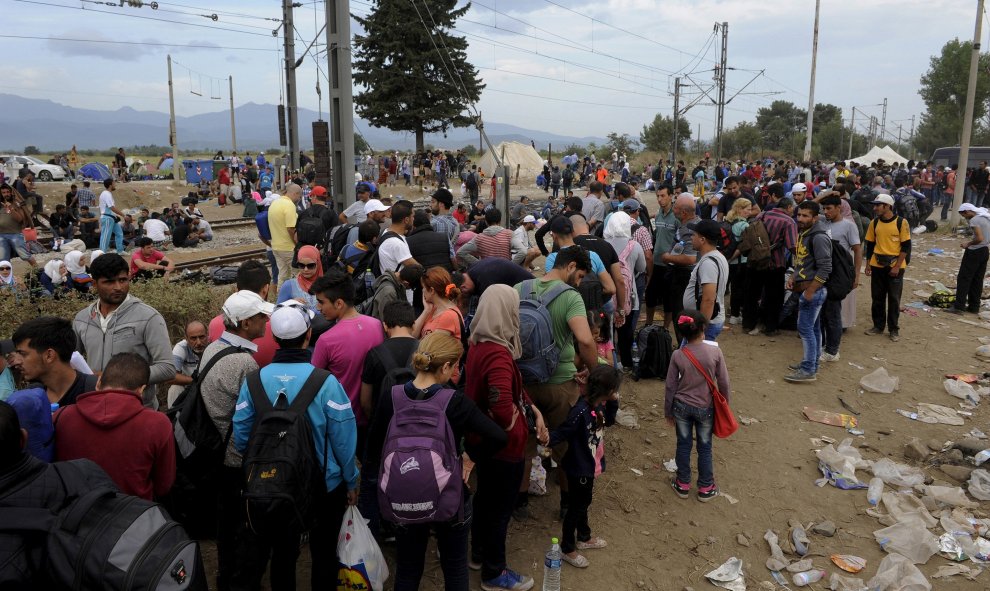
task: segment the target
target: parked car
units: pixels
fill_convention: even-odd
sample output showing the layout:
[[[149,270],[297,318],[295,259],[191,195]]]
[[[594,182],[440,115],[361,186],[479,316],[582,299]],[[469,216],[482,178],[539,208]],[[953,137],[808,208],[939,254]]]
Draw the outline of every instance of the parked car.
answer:
[[[28,168],[34,173],[36,179],[42,181],[64,180],[66,176],[66,172],[61,166],[48,164],[38,159],[31,156],[17,155],[8,155],[0,154],[0,159],[5,162],[4,166],[8,175],[17,178],[17,171],[22,168],[27,164]]]

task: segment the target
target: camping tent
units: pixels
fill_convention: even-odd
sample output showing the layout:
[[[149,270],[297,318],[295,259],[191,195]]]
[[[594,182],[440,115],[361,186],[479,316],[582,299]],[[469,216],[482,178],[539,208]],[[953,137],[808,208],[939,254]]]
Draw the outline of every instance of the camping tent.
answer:
[[[864,155],[851,159],[852,162],[868,165],[882,159],[888,164],[899,163],[906,163],[907,159],[901,157],[898,153],[888,146],[886,147],[874,146],[871,150]]]
[[[161,163],[158,168],[159,171],[171,171],[174,161],[171,157],[164,159]]]
[[[82,177],[101,182],[112,177],[111,172],[105,164],[93,162],[84,165],[80,168],[79,173]]]
[[[141,160],[134,159],[133,161],[128,164],[128,173],[133,179],[145,180],[150,177],[151,173],[147,165]]]
[[[511,178],[515,179],[518,166],[518,176],[527,184],[534,183],[537,176],[543,172],[544,160],[532,146],[516,142],[501,142],[494,150],[501,158],[504,152],[503,164],[509,166]],[[479,167],[489,178],[496,168],[496,163],[492,151],[487,151],[478,162]]]

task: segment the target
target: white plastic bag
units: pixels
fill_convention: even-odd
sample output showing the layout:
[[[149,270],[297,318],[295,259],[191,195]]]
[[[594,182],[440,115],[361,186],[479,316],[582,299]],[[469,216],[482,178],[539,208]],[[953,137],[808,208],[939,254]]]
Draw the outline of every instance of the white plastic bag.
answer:
[[[338,538],[337,551],[340,561],[338,575],[338,590],[365,589],[382,590],[389,575],[387,563],[365,520],[356,506],[349,506],[344,516]]]
[[[543,467],[541,458],[537,456],[532,459],[529,489],[528,492],[531,495],[542,496],[547,494],[547,487],[546,483],[547,473],[545,468]]]
[[[971,402],[973,404],[978,404],[980,401],[980,396],[973,386],[963,381],[954,379],[946,379],[943,383],[945,389],[948,394],[957,398]]]
[[[925,480],[924,474],[921,469],[894,462],[888,458],[883,458],[873,463],[871,470],[874,476],[881,478],[886,484],[895,486],[912,487],[916,485],[923,484]]]
[[[916,521],[902,522],[873,532],[875,539],[887,553],[901,555],[916,564],[925,564],[935,554],[939,551],[938,539],[933,535],[920,523]],[[883,565],[881,564],[878,574],[883,571]],[[872,581],[869,587],[873,587]]]
[[[971,473],[971,477],[968,483],[968,492],[975,498],[982,501],[990,500],[990,472],[983,469],[976,469]]]
[[[919,569],[906,558],[898,554],[889,554],[881,561],[877,573],[868,583],[868,588],[875,591],[931,591],[931,586]]]
[[[860,385],[863,389],[872,392],[890,394],[899,388],[899,378],[889,375],[885,368],[881,367],[861,378]]]

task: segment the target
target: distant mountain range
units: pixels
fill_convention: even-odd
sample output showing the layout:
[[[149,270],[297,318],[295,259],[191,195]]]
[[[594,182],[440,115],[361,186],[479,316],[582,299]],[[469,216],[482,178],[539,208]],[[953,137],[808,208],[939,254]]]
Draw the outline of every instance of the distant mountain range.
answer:
[[[168,144],[168,113],[141,111],[126,107],[113,111],[104,111],[75,108],[44,99],[32,99],[9,94],[0,94],[0,150],[18,152],[30,144],[45,152],[67,149],[74,144],[79,149],[107,149],[119,146]],[[235,108],[237,145],[240,150],[266,149],[278,145],[277,106],[266,104],[248,103]],[[229,149],[230,139],[229,110],[177,118],[177,132],[180,149]],[[608,140],[596,137],[573,137],[522,128],[509,124],[486,122],[485,129],[494,145],[502,141],[535,142],[538,149],[545,149],[549,143],[560,148],[571,144],[586,145],[592,141],[600,145]],[[355,119],[356,127],[374,149],[394,149],[407,150],[415,147],[415,135],[374,128],[363,120]],[[459,148],[479,142],[478,132],[474,128],[452,129],[445,138],[442,134],[426,135],[426,143],[445,148]],[[312,148],[311,124],[319,118],[316,112],[301,108],[298,113],[301,147],[308,150]]]

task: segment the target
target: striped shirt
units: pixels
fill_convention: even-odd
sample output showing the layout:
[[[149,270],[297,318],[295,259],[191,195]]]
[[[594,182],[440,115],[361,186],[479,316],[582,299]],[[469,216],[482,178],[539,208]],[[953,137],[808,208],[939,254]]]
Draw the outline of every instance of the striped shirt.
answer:
[[[794,252],[797,240],[797,229],[796,222],[784,212],[775,208],[762,213],[759,217],[765,225],[771,244],[775,246],[771,251],[772,268],[785,268],[787,263],[786,257],[788,252]]]
[[[91,207],[96,200],[96,196],[91,190],[84,187],[77,190],[76,196],[78,200],[78,207],[85,206]]]
[[[652,237],[649,230],[646,226],[640,226],[633,234],[632,239],[638,243],[643,249],[644,253],[648,251],[652,252],[653,246]]]

